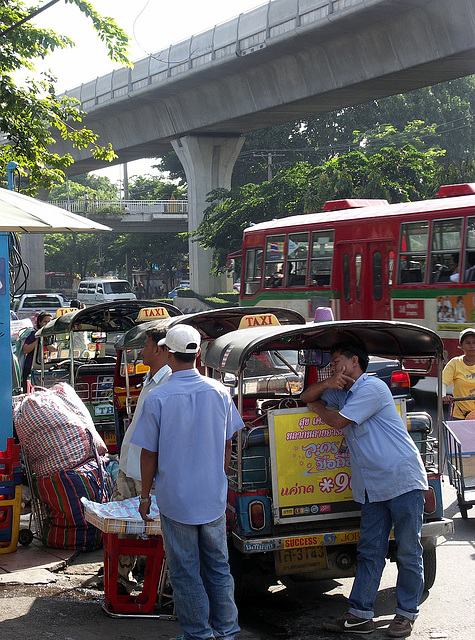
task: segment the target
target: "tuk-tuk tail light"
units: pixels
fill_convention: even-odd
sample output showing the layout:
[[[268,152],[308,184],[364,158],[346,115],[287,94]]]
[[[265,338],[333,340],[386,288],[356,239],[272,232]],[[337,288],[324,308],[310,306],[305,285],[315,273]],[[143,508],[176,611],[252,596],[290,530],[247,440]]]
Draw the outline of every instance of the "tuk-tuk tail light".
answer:
[[[431,515],[436,512],[437,508],[437,500],[435,491],[433,487],[429,486],[425,493],[424,506],[424,515]]]
[[[391,376],[391,389],[400,388],[410,388],[411,384],[410,383],[410,377],[408,373],[404,371],[394,371]]]
[[[248,513],[250,526],[252,530],[256,531],[260,531],[265,528],[266,524],[266,519],[265,508],[263,502],[259,500],[254,500],[249,503],[248,508]]]

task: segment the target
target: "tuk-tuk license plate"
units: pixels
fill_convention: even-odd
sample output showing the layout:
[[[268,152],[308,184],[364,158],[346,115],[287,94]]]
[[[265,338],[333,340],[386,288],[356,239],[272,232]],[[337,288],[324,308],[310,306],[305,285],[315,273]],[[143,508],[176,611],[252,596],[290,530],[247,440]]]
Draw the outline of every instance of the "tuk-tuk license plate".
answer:
[[[278,574],[285,574],[299,572],[309,572],[327,567],[327,560],[325,546],[315,546],[313,547],[305,547],[294,549],[289,549],[276,552],[276,570]]]
[[[117,443],[116,435],[115,431],[104,431],[102,435],[104,441],[107,446],[116,445]]]
[[[112,415],[114,412],[114,408],[112,404],[105,404],[103,405],[95,405],[94,408],[94,415],[97,416]]]

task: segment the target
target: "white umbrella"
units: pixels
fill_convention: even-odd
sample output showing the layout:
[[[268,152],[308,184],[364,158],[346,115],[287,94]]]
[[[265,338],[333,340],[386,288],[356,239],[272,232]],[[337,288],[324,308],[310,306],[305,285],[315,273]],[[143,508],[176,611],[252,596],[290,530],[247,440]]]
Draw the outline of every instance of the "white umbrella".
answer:
[[[80,232],[103,231],[112,231],[112,229],[82,216],[77,215],[55,206],[7,189],[0,188],[0,232],[29,232],[33,233],[43,232],[48,233],[53,232]]]

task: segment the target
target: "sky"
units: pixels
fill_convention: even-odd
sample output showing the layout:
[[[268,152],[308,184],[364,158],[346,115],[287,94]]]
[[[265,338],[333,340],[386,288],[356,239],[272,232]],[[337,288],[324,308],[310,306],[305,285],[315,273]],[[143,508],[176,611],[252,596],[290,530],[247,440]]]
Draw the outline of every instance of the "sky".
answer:
[[[263,0],[175,0],[168,2],[161,0],[90,0],[98,12],[105,16],[113,17],[130,37],[130,60],[136,61],[208,29],[265,3]],[[39,70],[51,70],[58,80],[56,87],[59,92],[74,88],[109,72],[119,66],[108,58],[106,48],[96,35],[91,23],[75,6],[61,1],[47,9],[33,21],[39,26],[48,27],[71,38],[77,44],[74,49],[55,52],[36,65]],[[150,168],[153,162],[143,160],[128,164],[129,177],[146,173],[157,174]],[[116,166],[95,173],[106,176],[117,183],[122,177],[122,167]]]

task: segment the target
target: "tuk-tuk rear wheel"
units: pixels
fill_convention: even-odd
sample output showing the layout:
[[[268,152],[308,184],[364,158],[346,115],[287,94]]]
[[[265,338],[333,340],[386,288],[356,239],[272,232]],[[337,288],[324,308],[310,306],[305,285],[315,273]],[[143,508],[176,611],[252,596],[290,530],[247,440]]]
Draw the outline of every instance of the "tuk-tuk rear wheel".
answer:
[[[425,586],[424,584],[425,591],[431,589],[435,581],[436,575],[436,546],[432,546],[427,548],[424,548],[423,553],[424,580]]]

